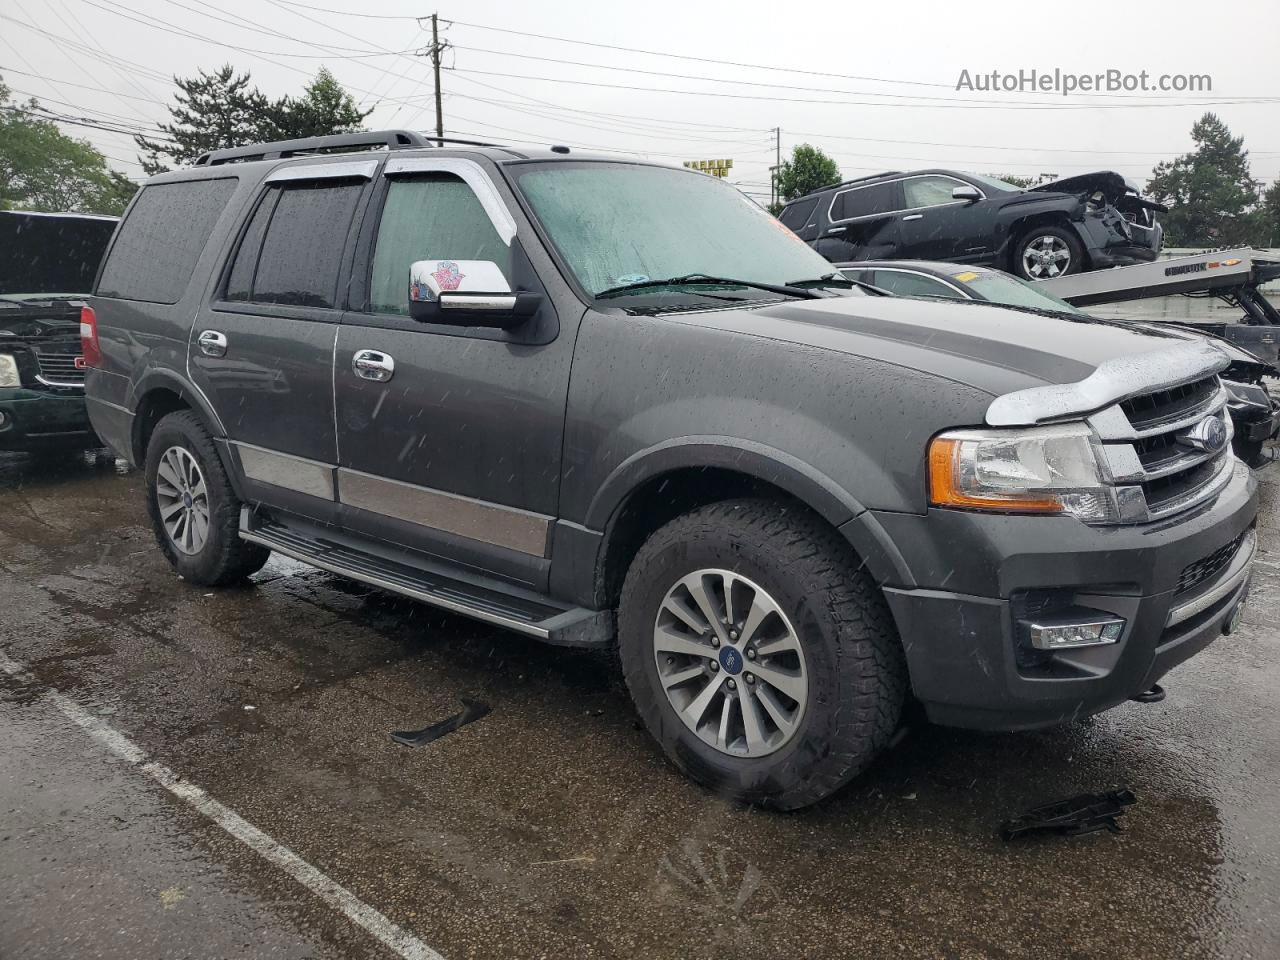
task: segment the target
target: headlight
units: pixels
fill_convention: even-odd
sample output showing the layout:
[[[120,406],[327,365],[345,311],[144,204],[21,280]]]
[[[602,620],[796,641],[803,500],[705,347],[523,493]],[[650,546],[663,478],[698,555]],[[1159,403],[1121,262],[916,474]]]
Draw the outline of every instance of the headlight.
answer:
[[[12,355],[0,353],[0,388],[20,386],[21,382],[18,371],[16,360]]]
[[[1104,485],[1095,451],[1092,431],[1084,424],[1065,425],[1013,430],[962,430],[945,432],[932,440],[928,453],[930,500],[933,506],[1011,513],[1068,514],[1088,523],[1115,522],[1118,515],[1113,488]]]

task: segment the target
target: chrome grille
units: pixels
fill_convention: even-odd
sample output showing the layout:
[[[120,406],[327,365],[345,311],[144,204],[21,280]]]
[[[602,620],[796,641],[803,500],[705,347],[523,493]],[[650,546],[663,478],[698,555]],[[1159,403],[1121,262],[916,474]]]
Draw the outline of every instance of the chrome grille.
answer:
[[[1129,397],[1089,419],[1100,435],[1111,475],[1125,508],[1119,522],[1140,522],[1159,519],[1187,510],[1215,495],[1230,478],[1234,462],[1230,444],[1232,424],[1226,407],[1228,396],[1215,375]],[[1211,438],[1220,423],[1219,437],[1227,438],[1217,446],[1197,440],[1197,431]]]
[[[77,366],[78,362],[82,364],[80,346],[76,344],[62,344],[38,348],[35,354],[38,366],[38,378],[41,382],[51,386],[84,386],[85,372],[82,366]]]

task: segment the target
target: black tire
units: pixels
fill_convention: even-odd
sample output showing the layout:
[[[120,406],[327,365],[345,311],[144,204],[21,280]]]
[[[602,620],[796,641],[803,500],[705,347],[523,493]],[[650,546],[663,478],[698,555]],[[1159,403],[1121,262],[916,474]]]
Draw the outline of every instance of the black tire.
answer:
[[[907,673],[902,649],[884,597],[840,535],[804,508],[777,501],[751,499],[722,502],[698,509],[673,520],[650,537],[639,550],[624,581],[619,612],[619,653],[627,686],[644,723],[673,763],[693,779],[726,796],[774,809],[797,809],[824,799],[858,774],[888,745],[899,723],[907,693]],[[654,625],[666,593],[680,577],[711,566],[748,577],[771,594],[790,620],[803,647],[808,679],[808,703],[793,736],[775,752],[759,757],[731,756],[705,743],[681,720],[662,688],[654,655]]]
[[[238,582],[262,568],[271,552],[258,545],[241,540],[238,534],[241,503],[235,494],[209,432],[197,415],[190,411],[178,411],[163,417],[156,426],[148,443],[144,476],[148,510],[159,546],[177,572],[186,580],[202,586],[224,586]],[[202,548],[192,554],[182,553],[166,530],[161,518],[157,489],[157,478],[161,458],[172,447],[184,448],[194,458],[202,473],[207,491],[209,522],[207,538]]]
[[[1065,247],[1070,257],[1066,267],[1057,276],[1063,276],[1081,272],[1085,266],[1084,250],[1078,238],[1071,229],[1057,226],[1041,226],[1030,228],[1019,236],[1014,248],[1012,260],[1013,272],[1020,278],[1031,281],[1044,279],[1048,277],[1036,275],[1028,269],[1024,257],[1030,247],[1040,242],[1041,238],[1053,237]]]

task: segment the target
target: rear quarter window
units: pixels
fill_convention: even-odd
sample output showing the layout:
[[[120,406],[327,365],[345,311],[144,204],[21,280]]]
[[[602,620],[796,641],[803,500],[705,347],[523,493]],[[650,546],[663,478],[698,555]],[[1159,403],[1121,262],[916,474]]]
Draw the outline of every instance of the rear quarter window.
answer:
[[[144,187],[125,219],[108,254],[96,292],[98,296],[169,304],[176,303],[183,295],[192,276],[197,261],[220,215],[237,187],[234,177],[155,184]]]

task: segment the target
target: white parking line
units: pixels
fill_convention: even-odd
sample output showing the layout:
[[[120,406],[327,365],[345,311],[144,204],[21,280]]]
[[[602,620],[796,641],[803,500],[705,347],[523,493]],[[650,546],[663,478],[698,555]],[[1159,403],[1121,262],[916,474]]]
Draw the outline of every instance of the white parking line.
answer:
[[[50,688],[42,696],[118,759],[135,767],[287,874],[405,960],[444,960],[441,954],[401,928],[313,866],[210,796],[200,787],[184,780],[164,765],[148,760],[144,751],[124,735],[68,697]],[[0,652],[0,670],[22,683],[30,684],[38,682],[23,666]]]

